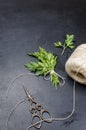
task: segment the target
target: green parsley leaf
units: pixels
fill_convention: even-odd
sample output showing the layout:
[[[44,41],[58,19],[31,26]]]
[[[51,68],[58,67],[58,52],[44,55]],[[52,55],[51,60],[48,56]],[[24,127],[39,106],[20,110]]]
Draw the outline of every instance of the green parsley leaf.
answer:
[[[54,43],[55,47],[62,47],[62,43],[59,41]]]
[[[63,44],[59,41],[59,42],[54,43],[54,46],[57,47],[62,47],[63,48],[62,52],[62,56],[67,48],[73,49],[75,47],[74,44],[74,35],[70,35],[68,34],[67,33],[66,38]]]

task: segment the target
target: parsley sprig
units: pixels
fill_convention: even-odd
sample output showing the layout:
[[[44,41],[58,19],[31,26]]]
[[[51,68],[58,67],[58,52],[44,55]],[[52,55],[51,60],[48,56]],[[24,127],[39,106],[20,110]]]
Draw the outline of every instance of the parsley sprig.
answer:
[[[31,54],[27,54],[30,56],[32,56],[36,58],[38,60],[36,61],[32,61],[26,64],[25,63],[25,67],[26,67],[32,72],[36,73],[37,76],[43,75],[45,78],[49,73],[50,77],[51,78],[49,78],[53,85],[56,87],[60,84],[60,82],[59,78],[61,78],[61,76],[60,76],[56,73],[54,69],[55,69],[56,64],[57,60],[57,56],[54,56],[53,53],[49,52],[48,52],[43,48],[39,47],[39,52],[35,52]]]
[[[63,48],[62,53],[61,52],[62,56],[67,48],[73,49],[75,47],[74,44],[74,35],[68,35],[67,33],[65,41],[63,42],[65,43],[63,43],[59,41],[54,43],[54,46],[59,48]]]

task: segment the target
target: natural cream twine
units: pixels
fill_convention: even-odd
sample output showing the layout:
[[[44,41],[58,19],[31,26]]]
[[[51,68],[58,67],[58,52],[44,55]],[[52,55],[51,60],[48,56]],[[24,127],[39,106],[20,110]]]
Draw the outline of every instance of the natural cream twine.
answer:
[[[67,61],[65,65],[65,69],[68,75],[76,81],[82,84],[86,84],[86,44],[80,44],[82,45],[78,46],[72,54]]]

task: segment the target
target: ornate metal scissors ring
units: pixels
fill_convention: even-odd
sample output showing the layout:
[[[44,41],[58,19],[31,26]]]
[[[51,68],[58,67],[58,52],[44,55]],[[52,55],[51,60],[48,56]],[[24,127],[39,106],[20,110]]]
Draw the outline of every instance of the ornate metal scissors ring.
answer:
[[[30,94],[28,90],[24,85],[23,87],[25,92],[29,102],[30,102],[30,110],[32,117],[32,121],[31,122],[33,126],[35,122],[36,124],[36,120],[37,121],[43,120],[44,122],[51,123],[52,122],[52,118],[50,112],[42,107],[42,105],[41,105],[37,102],[35,100]],[[38,123],[38,124],[34,126],[35,128],[40,129],[42,125],[42,122]],[[49,118],[49,119],[48,120],[48,118]]]

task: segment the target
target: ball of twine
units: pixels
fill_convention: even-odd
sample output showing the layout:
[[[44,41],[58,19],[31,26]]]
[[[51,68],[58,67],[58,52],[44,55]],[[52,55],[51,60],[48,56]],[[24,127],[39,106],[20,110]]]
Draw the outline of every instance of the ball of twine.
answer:
[[[85,84],[86,86],[86,44],[83,44],[79,45],[71,55],[67,61],[65,65],[65,69],[68,75],[76,81],[82,84]]]

